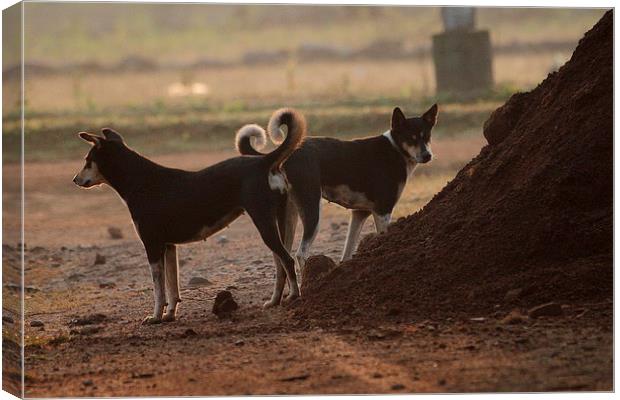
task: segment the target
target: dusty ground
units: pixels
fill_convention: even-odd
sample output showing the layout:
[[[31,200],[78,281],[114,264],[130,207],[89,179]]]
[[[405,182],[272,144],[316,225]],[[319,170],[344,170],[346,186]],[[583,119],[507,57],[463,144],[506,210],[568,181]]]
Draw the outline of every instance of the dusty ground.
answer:
[[[109,188],[83,191],[72,186],[71,177],[81,165],[81,161],[26,165],[26,286],[26,397],[103,396],[339,393],[380,393],[494,391],[612,390],[612,304],[565,304],[563,317],[527,320],[511,325],[500,321],[512,309],[501,303],[493,315],[466,315],[433,321],[423,314],[411,320],[389,315],[384,320],[353,324],[344,314],[341,320],[300,320],[293,317],[292,307],[263,310],[260,305],[269,297],[273,282],[273,261],[247,217],[243,217],[208,241],[185,246],[180,249],[182,294],[178,322],[146,327],[139,322],[152,308],[150,277],[143,249],[130,224],[127,211]],[[439,159],[426,169],[419,169],[395,215],[405,215],[425,204],[482,145],[481,138],[434,143]],[[335,206],[326,206],[314,253],[338,258],[346,230],[347,213]],[[230,153],[163,156],[156,159],[167,165],[197,168],[230,155]],[[210,312],[217,291],[229,288],[241,307],[230,319],[220,320]],[[4,243],[5,271],[16,264],[6,261],[16,254],[16,243]],[[79,326],[70,321],[98,313],[103,314],[102,320]],[[121,228],[124,239],[111,239],[107,231],[109,226]],[[192,277],[204,277],[208,282],[194,286],[188,284]],[[6,166],[5,175],[17,171],[16,166]],[[105,263],[95,264],[97,255],[105,257]],[[44,326],[31,327],[32,321],[40,321]],[[4,335],[11,324],[4,321]],[[364,229],[372,231],[372,222]]]

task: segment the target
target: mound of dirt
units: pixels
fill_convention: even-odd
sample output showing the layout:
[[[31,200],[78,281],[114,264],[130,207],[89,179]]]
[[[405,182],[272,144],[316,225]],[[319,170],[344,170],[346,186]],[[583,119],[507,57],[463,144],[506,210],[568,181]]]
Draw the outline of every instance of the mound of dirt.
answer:
[[[610,11],[582,39],[569,61],[557,72],[551,74],[535,89],[528,93],[516,94],[487,120],[484,133],[489,143],[457,176],[420,211],[391,225],[388,232],[365,241],[354,258],[334,270],[320,291],[308,293],[295,312],[305,318],[326,318],[346,314],[370,319],[380,315],[406,314],[429,318],[436,315],[490,313],[498,304],[507,306],[507,292],[520,294],[508,304],[525,307],[552,301],[573,304],[606,300],[612,298],[613,197],[613,17]]]

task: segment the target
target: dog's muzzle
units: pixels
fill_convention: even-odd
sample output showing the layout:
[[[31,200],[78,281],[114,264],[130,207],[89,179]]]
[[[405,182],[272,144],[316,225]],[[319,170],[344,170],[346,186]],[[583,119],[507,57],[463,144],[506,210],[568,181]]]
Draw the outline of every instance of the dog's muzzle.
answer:
[[[432,160],[432,154],[428,151],[421,154],[419,159],[418,162],[421,163],[427,163]]]
[[[73,179],[73,183],[80,187],[82,187],[86,188],[90,187],[90,179],[86,179],[85,181],[81,181],[77,174],[75,175]]]

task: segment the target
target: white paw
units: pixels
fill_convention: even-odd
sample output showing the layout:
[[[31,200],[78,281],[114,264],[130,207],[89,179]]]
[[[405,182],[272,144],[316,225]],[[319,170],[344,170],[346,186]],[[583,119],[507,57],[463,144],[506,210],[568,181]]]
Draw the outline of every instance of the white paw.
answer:
[[[161,318],[160,317],[148,316],[147,317],[143,319],[142,324],[145,325],[149,325],[158,324],[162,322]]]

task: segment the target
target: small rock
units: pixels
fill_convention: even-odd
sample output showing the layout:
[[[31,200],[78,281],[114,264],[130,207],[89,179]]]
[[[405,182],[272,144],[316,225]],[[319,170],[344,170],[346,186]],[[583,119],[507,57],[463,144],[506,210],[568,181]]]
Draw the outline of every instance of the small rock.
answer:
[[[76,335],[89,335],[97,333],[101,330],[101,327],[97,326],[86,326],[80,329],[72,329],[69,334]]]
[[[194,337],[198,335],[197,334],[193,329],[189,328],[185,330],[181,335],[182,338]]]
[[[85,386],[92,386],[94,384],[92,380],[86,380],[81,383]]]
[[[111,289],[116,287],[116,284],[112,282],[103,282],[99,283],[99,288],[106,289]]]
[[[121,239],[124,237],[122,232],[120,228],[114,227],[108,227],[108,232],[111,239]]]
[[[147,379],[152,378],[154,377],[154,373],[132,373],[131,377],[135,379]]]
[[[310,378],[310,374],[304,374],[300,375],[296,375],[280,379],[280,381],[287,382],[303,380],[306,380],[309,376]]]
[[[335,231],[339,230],[340,226],[340,224],[333,222],[331,224],[331,229]]]
[[[10,316],[6,315],[4,316],[2,316],[2,321],[8,323],[12,323],[10,324],[14,323],[14,319]]]
[[[379,379],[383,377],[384,376],[380,373],[376,372],[372,374],[372,378],[377,379]]]
[[[98,253],[97,253],[95,258],[94,265],[101,265],[106,263],[106,257]]]
[[[529,318],[538,318],[544,316],[559,316],[563,315],[563,311],[561,306],[557,303],[552,302],[540,305],[533,308],[528,311]]]
[[[70,326],[80,326],[97,324],[103,322],[108,317],[104,314],[97,313],[91,314],[86,316],[72,319],[69,323]]]
[[[189,279],[188,285],[193,286],[202,286],[211,285],[212,283],[207,279],[202,277],[196,276]]]
[[[229,242],[228,238],[224,235],[220,235],[216,240],[217,243],[221,245],[223,245]]]
[[[512,302],[518,299],[521,295],[524,289],[520,288],[516,288],[518,289],[513,289],[508,291],[503,299],[507,302]]]
[[[405,389],[405,386],[402,384],[395,384],[391,386],[391,389],[394,390],[401,390]]]
[[[244,346],[245,342],[242,340],[238,340],[234,343],[235,345],[236,346]]]
[[[512,311],[507,315],[500,321],[503,324],[519,324],[524,322],[527,317],[522,314],[519,310],[516,309]]]
[[[482,322],[486,321],[486,318],[484,317],[473,317],[475,318],[470,318],[470,321],[477,322]]]
[[[262,264],[262,262],[264,261],[260,260],[256,259],[258,260],[254,260],[250,263],[256,265],[261,264]]]
[[[30,326],[33,327],[43,327],[44,325],[44,323],[42,321],[38,320],[33,320],[30,322]]]
[[[438,385],[440,386],[444,386],[446,385],[446,381],[445,379],[441,379],[438,381]]]
[[[238,309],[238,305],[234,299],[230,291],[225,290],[219,292],[216,296],[213,307],[212,312],[220,318],[223,318],[228,316],[234,311]]]

